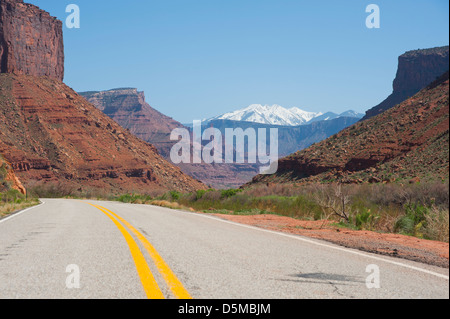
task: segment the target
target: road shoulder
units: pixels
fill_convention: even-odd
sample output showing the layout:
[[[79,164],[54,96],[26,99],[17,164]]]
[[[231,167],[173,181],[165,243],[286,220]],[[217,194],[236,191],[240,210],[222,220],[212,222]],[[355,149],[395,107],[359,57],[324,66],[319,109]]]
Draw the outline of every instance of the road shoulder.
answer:
[[[377,254],[406,259],[444,268],[449,268],[449,243],[428,240],[399,234],[391,234],[368,231],[361,231],[342,228],[323,221],[303,221],[288,217],[273,215],[255,215],[251,216],[215,214],[206,214],[230,221],[280,232],[323,240],[346,247]]]

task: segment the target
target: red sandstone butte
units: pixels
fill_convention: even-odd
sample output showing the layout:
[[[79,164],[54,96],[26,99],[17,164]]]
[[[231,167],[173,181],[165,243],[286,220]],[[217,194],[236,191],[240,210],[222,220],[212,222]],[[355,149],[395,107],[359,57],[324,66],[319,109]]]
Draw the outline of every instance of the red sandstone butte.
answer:
[[[0,73],[11,73],[21,75],[46,76],[62,81],[64,77],[64,52],[62,22],[53,17],[48,13],[33,5],[24,3],[22,0],[0,0]]]

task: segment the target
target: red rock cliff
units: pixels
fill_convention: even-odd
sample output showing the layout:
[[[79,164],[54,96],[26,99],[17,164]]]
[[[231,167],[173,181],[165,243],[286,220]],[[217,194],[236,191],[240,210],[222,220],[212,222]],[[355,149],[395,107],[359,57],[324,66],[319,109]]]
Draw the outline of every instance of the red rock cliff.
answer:
[[[414,95],[431,83],[449,69],[449,45],[443,47],[439,47],[427,49],[409,51],[399,57],[398,68],[396,77],[393,83],[393,93],[381,103],[367,111],[366,115],[363,120],[373,117],[385,111],[406,100]]]
[[[38,76],[48,76],[58,80],[62,81],[64,77],[64,54],[62,22],[51,16],[46,12],[33,5],[24,3],[22,0],[0,0],[0,73],[7,73],[22,74]]]

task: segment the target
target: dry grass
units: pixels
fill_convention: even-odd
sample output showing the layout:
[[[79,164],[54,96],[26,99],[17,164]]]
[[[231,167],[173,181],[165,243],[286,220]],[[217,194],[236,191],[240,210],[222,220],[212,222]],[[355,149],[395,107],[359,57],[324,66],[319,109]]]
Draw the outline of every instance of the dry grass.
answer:
[[[430,211],[428,215],[425,216],[427,226],[425,230],[425,235],[429,238],[440,241],[449,243],[449,209],[438,209],[437,207],[433,207]]]
[[[29,201],[20,203],[0,203],[0,218],[3,218],[7,216],[16,211],[25,209],[36,205],[40,202],[36,200],[31,200],[33,201]]]
[[[154,200],[149,203],[152,205],[168,208],[173,209],[181,209],[185,208],[185,207],[176,202],[172,202],[165,200]]]

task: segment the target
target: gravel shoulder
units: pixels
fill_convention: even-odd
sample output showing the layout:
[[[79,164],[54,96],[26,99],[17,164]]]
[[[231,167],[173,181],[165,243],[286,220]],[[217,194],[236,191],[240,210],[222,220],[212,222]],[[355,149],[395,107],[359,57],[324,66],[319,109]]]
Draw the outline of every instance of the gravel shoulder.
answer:
[[[325,221],[303,221],[287,217],[272,215],[259,215],[249,216],[235,215],[209,214],[223,219],[235,222],[277,231],[319,239],[331,242],[345,247],[357,249],[368,252],[411,260],[445,268],[449,268],[449,243],[421,239],[405,235],[381,233],[370,231],[361,231],[342,228]]]

